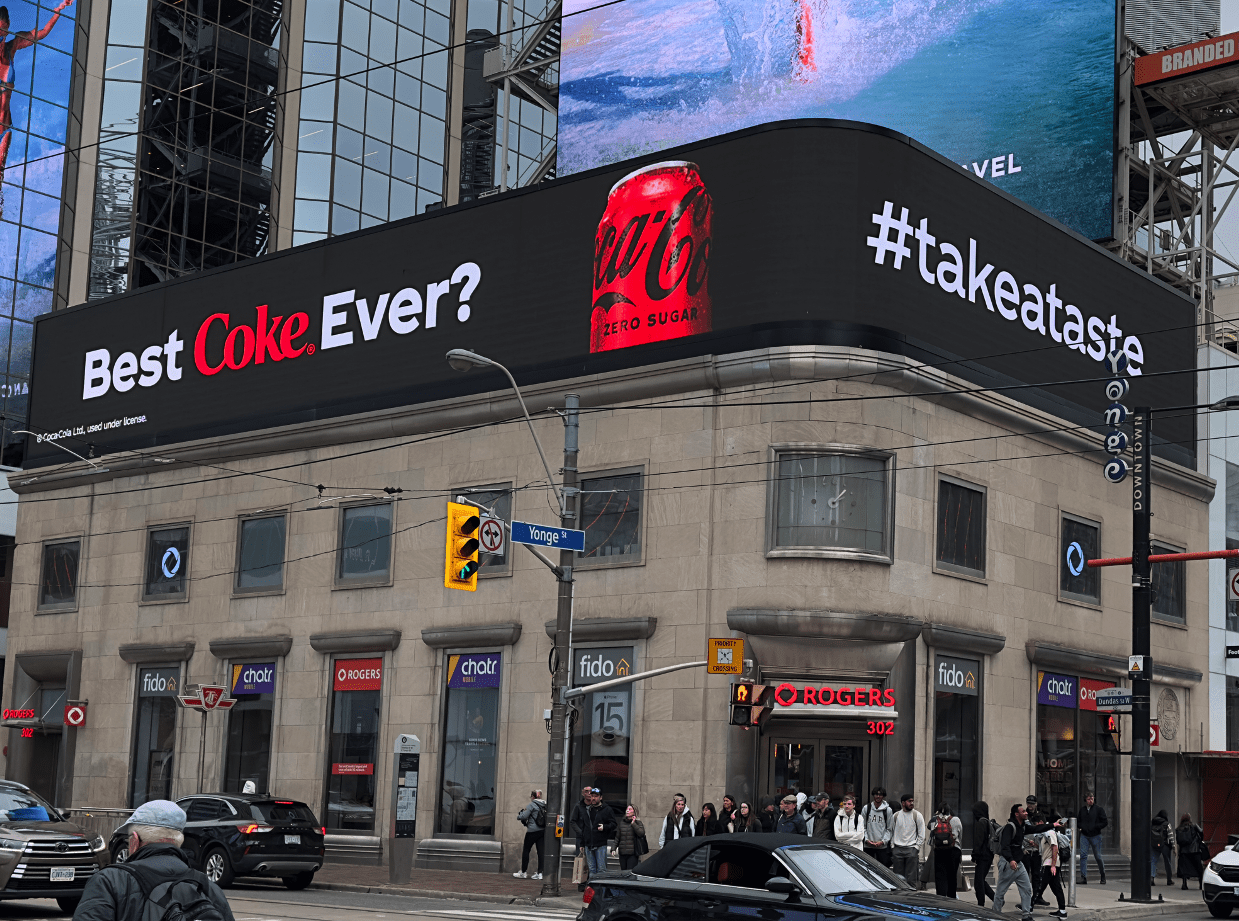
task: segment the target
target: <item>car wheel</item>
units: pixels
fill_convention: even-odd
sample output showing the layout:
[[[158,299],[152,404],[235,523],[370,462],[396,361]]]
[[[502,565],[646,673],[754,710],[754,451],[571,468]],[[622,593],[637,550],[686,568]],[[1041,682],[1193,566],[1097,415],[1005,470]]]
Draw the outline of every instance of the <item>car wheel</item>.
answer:
[[[315,875],[313,871],[297,873],[293,876],[283,877],[283,882],[286,887],[291,890],[301,890],[307,888]]]
[[[229,887],[233,881],[234,875],[225,851],[221,848],[215,848],[207,852],[203,862],[202,870],[209,879],[221,887]]]
[[[1230,917],[1232,910],[1232,906],[1228,905],[1224,905],[1208,904],[1208,909],[1211,915],[1215,918],[1226,918]]]
[[[117,845],[112,852],[112,863],[117,864],[123,863],[127,861],[129,854],[129,850],[127,842]]]
[[[55,899],[62,912],[72,915],[76,910],[80,902],[80,897],[59,897]]]

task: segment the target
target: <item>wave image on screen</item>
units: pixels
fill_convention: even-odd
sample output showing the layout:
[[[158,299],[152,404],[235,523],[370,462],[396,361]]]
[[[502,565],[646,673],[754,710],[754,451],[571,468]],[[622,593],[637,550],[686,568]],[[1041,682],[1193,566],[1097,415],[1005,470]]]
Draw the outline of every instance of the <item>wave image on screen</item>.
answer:
[[[755,125],[791,118],[826,117],[873,123],[905,133],[1090,238],[1110,236],[1113,176],[1115,7],[1113,0],[632,0],[597,9],[595,0],[564,0],[557,173],[565,175]]]

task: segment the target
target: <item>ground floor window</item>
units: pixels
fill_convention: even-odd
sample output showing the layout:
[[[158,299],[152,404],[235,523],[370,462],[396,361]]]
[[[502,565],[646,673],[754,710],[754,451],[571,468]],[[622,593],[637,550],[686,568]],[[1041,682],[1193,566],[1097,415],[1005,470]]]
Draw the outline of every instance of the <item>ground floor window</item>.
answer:
[[[180,691],[180,666],[139,668],[131,776],[130,806],[135,807],[154,799],[171,799],[177,703],[176,696]]]
[[[1239,678],[1226,677],[1226,746],[1228,751],[1239,751]]]
[[[564,804],[566,815],[579,799],[580,790],[587,785],[602,790],[603,801],[621,816],[629,800],[629,778],[632,724],[631,685],[625,685],[585,695],[572,727],[571,778],[569,786],[569,802]],[[573,686],[580,687],[629,674],[633,671],[634,647],[575,649]]]
[[[375,766],[378,754],[383,659],[336,659],[333,664],[333,690],[331,702],[327,787],[326,826],[328,833],[373,834],[375,827]]]
[[[980,714],[981,661],[938,655],[935,664],[935,721],[933,799],[926,808],[936,810],[942,804],[949,805],[953,814],[960,817],[963,827],[963,847],[972,848],[973,804],[978,800],[980,761]]]
[[[447,655],[445,665],[445,709],[442,778],[436,831],[441,834],[494,836],[495,830],[499,698],[502,674],[501,652]]]
[[[270,792],[269,775],[273,714],[275,693],[275,662],[233,664],[230,682],[230,692],[237,702],[228,713],[228,730],[225,755],[224,792],[244,792],[246,783],[253,783],[253,792]]]
[[[1115,682],[1042,672],[1037,672],[1037,746],[1036,795],[1044,813],[1051,807],[1063,816],[1077,815],[1086,795],[1092,793],[1109,818],[1109,824],[1102,834],[1104,846],[1117,847],[1119,755],[1111,731],[1109,715],[1096,710],[1096,694],[1098,690],[1115,686]]]

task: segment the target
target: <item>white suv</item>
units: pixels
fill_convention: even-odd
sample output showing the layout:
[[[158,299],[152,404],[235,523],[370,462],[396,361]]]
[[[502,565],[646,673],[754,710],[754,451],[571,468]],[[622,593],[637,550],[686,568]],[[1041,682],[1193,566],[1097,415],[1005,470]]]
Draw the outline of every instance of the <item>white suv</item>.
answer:
[[[1210,913],[1215,918],[1228,918],[1234,907],[1239,906],[1239,853],[1235,848],[1239,845],[1229,844],[1208,862],[1202,880],[1203,896]]]

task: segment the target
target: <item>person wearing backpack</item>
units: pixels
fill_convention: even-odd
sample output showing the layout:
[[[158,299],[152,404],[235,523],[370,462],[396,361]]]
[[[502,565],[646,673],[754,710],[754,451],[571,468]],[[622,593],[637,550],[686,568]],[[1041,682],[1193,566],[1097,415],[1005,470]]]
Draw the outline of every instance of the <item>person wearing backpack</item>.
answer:
[[[999,860],[999,869],[992,910],[1001,914],[1006,892],[1014,884],[1019,892],[1021,918],[1025,921],[1032,921],[1032,888],[1027,871],[1023,863],[1025,825],[1027,810],[1025,804],[1015,803],[1011,808],[1008,822],[995,831],[990,840],[991,848]]]
[[[1174,829],[1170,822],[1166,809],[1161,809],[1151,822],[1151,844],[1150,848],[1152,885],[1156,885],[1157,865],[1159,855],[1162,857],[1167,875],[1167,886],[1173,886],[1173,869],[1172,865],[1174,833]]]
[[[531,849],[536,849],[537,854],[535,871],[530,878],[537,880],[543,878],[541,870],[543,862],[543,854],[542,849],[545,830],[547,803],[541,790],[533,789],[530,795],[530,801],[518,814],[517,818],[526,828],[522,849],[521,870],[512,875],[517,878],[526,879]]]
[[[986,898],[994,899],[994,891],[987,879],[996,854],[991,849],[991,839],[1000,828],[990,817],[988,804],[984,801],[979,801],[971,807],[974,818],[973,847],[972,856],[974,867],[974,890],[980,907],[984,907]]]
[[[1188,879],[1195,877],[1201,881],[1200,889],[1203,889],[1203,863],[1201,855],[1201,846],[1203,842],[1203,830],[1200,825],[1193,823],[1190,813],[1184,813],[1176,830],[1176,839],[1179,851],[1178,874],[1182,880],[1182,890],[1188,890]]]
[[[933,849],[935,884],[935,890],[938,895],[953,898],[957,897],[957,879],[959,867],[962,861],[962,821],[952,814],[951,807],[946,803],[941,803],[932,821],[929,837]]]
[[[105,867],[90,878],[74,915],[75,921],[210,921],[235,921],[223,891],[201,872],[190,867],[181,848],[187,815],[177,804],[166,800],[153,800],[136,808],[127,822],[129,856],[125,863]]]
[[[894,812],[892,808],[885,800],[887,794],[884,787],[876,785],[871,792],[872,800],[861,811],[861,818],[865,828],[864,853],[873,857],[888,868],[892,868],[893,858],[890,842],[893,834]]]

